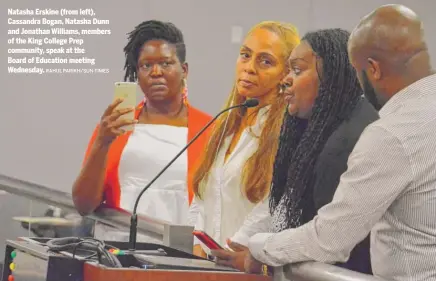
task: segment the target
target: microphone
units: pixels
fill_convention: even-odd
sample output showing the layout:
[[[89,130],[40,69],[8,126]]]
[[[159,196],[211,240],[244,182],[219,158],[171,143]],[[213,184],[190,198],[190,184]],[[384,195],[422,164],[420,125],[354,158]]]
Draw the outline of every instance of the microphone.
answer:
[[[259,102],[257,99],[247,99],[244,103],[229,107],[225,109],[220,112],[202,128],[176,156],[155,176],[142,190],[139,194],[136,200],[131,217],[131,221],[129,238],[130,250],[136,250],[137,230],[137,209],[140,199],[146,190],[167,170],[185,151],[199,136],[203,134],[203,133],[219,116],[228,111],[235,108],[240,108],[242,107],[249,108],[258,106]]]
[[[250,100],[246,100],[241,106],[249,108],[258,106],[259,104],[259,100],[257,99],[248,99]]]

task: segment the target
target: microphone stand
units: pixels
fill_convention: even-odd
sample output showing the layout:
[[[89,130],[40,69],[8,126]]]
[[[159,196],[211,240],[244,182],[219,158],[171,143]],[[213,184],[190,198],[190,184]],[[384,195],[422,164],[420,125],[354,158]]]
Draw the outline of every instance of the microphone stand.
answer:
[[[256,99],[250,99],[239,105],[232,106],[221,111],[200,130],[188,143],[160,172],[145,186],[136,199],[135,203],[131,217],[130,231],[129,238],[130,250],[136,250],[137,234],[137,208],[140,200],[145,191],[174,163],[186,150],[215,120],[224,113],[232,109],[242,107],[256,107],[260,102]]]

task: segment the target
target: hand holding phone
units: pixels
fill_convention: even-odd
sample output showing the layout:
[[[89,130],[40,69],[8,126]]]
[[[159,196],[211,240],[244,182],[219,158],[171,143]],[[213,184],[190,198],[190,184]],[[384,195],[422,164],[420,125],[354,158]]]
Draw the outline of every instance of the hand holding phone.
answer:
[[[211,250],[215,250],[224,249],[221,245],[212,238],[206,233],[203,231],[194,230],[193,233],[193,235],[197,237],[203,244]]]
[[[118,100],[122,100],[122,102],[116,106],[116,110],[120,110],[131,109],[136,107],[137,103],[136,99],[138,86],[137,83],[131,82],[116,82],[115,84],[114,101]],[[123,119],[128,120],[134,120],[135,116],[134,110],[128,112],[123,115]],[[133,124],[128,124],[123,126],[122,125],[122,129],[128,131],[133,129]]]
[[[118,136],[126,132],[125,131],[133,129],[133,125],[137,123],[135,119],[136,93],[137,87],[136,83],[130,82],[117,82],[115,85],[115,93],[113,102],[106,109],[101,118],[97,139],[100,144],[109,145]]]

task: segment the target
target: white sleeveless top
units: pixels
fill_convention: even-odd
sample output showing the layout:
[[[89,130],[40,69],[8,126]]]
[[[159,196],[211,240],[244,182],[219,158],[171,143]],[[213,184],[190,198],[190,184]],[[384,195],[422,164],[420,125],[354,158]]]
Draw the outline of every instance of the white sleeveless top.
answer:
[[[121,191],[120,202],[120,207],[132,213],[136,199],[140,192],[187,143],[188,133],[188,128],[165,125],[145,124],[137,124],[126,145],[122,153],[118,170]],[[187,151],[185,151],[153,184],[143,195],[138,206],[137,213],[176,224],[188,225],[189,204],[187,186],[187,176],[188,168]],[[94,237],[106,240],[128,241],[128,232],[122,232],[111,227],[100,224],[96,224]],[[146,238],[138,236],[138,241],[151,241]]]

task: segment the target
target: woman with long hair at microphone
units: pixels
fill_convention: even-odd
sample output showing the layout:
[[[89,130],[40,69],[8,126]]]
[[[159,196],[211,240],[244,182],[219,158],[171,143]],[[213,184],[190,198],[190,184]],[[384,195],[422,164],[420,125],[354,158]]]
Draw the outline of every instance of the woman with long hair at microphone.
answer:
[[[95,129],[88,146],[83,167],[73,186],[73,199],[78,212],[83,215],[91,213],[104,202],[111,207],[132,211],[136,199],[143,188],[207,123],[211,117],[190,105],[187,98],[187,85],[188,65],[186,61],[186,49],[182,32],[171,23],[152,20],[140,23],[129,35],[128,42],[124,49],[126,60],[124,81],[137,82],[144,95],[144,100],[135,109],[135,120],[124,120],[123,116],[129,110],[117,110],[116,107],[121,101],[115,101],[104,111],[99,124]],[[177,224],[194,224],[188,217],[188,209],[193,196],[192,179],[193,164],[203,151],[207,135],[203,134],[189,148],[154,184],[139,201],[138,213]],[[98,223],[95,230],[95,235],[100,238],[122,241],[128,240],[128,233],[121,232]],[[119,128],[129,124],[135,124],[134,131],[125,133]]]
[[[294,47],[299,43],[299,36],[295,27],[290,24],[270,21],[264,21],[253,27],[248,33],[240,49],[236,64],[236,74],[234,86],[227,100],[225,108],[243,103],[246,99],[255,98],[259,101],[258,107],[234,109],[222,115],[217,121],[211,134],[209,142],[193,180],[193,188],[196,195],[191,209],[193,213],[199,213],[195,229],[205,232],[216,240],[224,245],[227,238],[231,237],[239,228],[254,206],[267,198],[269,191],[269,186],[272,176],[272,168],[278,144],[278,139],[285,109],[285,105],[279,97],[279,86],[286,73],[286,61]],[[208,249],[202,247],[199,241],[195,238],[194,247],[194,253],[203,257]]]
[[[243,270],[245,263],[249,271],[258,271],[262,266],[251,258],[249,246],[257,233],[276,232],[298,227],[313,219],[319,209],[330,202],[334,195],[342,174],[346,171],[348,158],[365,127],[379,118],[377,112],[364,97],[355,71],[349,61],[347,50],[349,32],[339,29],[328,29],[306,33],[301,42],[293,51],[289,59],[289,72],[283,81],[284,95],[280,101],[288,107],[280,135],[280,141],[275,160],[270,194],[269,205],[257,205],[257,217],[248,218],[237,234],[230,238],[229,244],[237,252],[223,251],[213,252],[218,258],[218,263],[233,266]],[[356,271],[368,274],[372,273],[369,252],[369,236],[355,247],[348,261],[340,266]],[[282,249],[286,248],[287,241],[280,241]],[[329,245],[325,245],[327,252]]]

